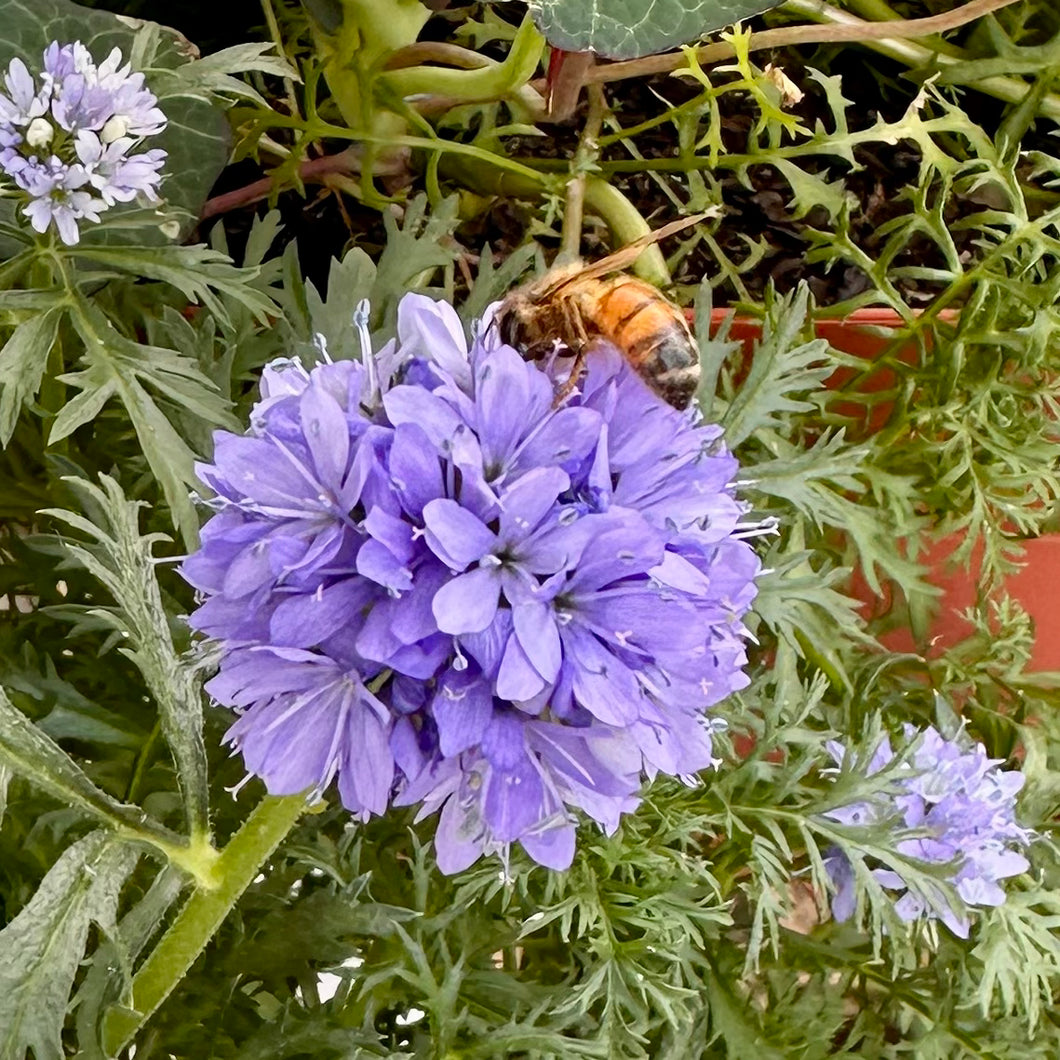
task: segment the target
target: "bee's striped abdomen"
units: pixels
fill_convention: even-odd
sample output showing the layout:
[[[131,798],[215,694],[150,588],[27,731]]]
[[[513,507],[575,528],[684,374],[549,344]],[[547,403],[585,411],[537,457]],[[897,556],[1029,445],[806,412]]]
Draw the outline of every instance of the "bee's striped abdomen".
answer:
[[[667,300],[653,286],[632,277],[621,277],[609,285],[598,301],[594,321],[601,335],[620,349],[649,386],[669,403],[679,408],[686,408],[694,396],[700,376],[698,351],[691,332],[681,311]]]

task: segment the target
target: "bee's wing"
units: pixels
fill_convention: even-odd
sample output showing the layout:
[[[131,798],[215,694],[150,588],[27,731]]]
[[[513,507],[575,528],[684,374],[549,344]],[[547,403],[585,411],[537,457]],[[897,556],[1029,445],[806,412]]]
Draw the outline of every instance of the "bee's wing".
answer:
[[[550,284],[546,284],[535,294],[541,299],[554,295],[570,283],[592,279],[625,269],[631,265],[647,247],[662,240],[711,216],[708,212],[678,219],[637,239],[604,258],[589,264],[574,272],[568,272],[558,277]]]

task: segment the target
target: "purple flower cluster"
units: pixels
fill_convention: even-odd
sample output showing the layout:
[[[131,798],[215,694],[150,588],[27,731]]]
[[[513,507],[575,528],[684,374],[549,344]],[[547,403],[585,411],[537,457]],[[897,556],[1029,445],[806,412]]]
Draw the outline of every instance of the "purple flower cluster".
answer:
[[[191,625],[222,645],[220,671],[207,687],[217,700],[241,712],[227,737],[273,794],[323,789],[335,778],[344,805],[356,815],[381,814],[389,804],[422,806],[420,817],[440,809],[436,840],[439,867],[452,873],[517,841],[542,865],[565,868],[574,857],[574,807],[612,833],[622,813],[635,808],[642,774],[692,775],[712,763],[710,706],[746,684],[743,617],[754,596],[758,560],[747,542],[732,484],[737,467],[714,426],[703,426],[658,400],[614,350],[595,351],[579,391],[555,408],[555,381],[483,327],[470,352],[452,307],[410,294],[400,305],[397,339],[374,357],[304,368],[295,360],[267,366],[247,436],[217,433],[214,462],[198,471],[216,495],[199,551],[184,563],[183,574],[203,595]]]
[[[81,42],[63,45],[54,42],[44,51],[42,71],[35,79],[19,57],[12,60],[4,76],[6,94],[0,92],[0,169],[18,188],[24,201],[23,211],[36,231],[43,233],[53,224],[63,242],[71,246],[79,241],[78,221],[99,222],[101,212],[120,202],[128,202],[141,195],[154,203],[166,152],[158,149],[132,154],[141,138],[162,132],[167,123],[154,95],[145,89],[143,73],[133,73],[117,48],[98,66]]]
[[[963,741],[945,739],[932,727],[921,733],[908,757],[897,765],[891,788],[871,801],[858,802],[829,812],[824,816],[841,823],[863,826],[895,820],[917,833],[899,841],[896,848],[904,856],[935,865],[953,864],[954,872],[949,881],[967,906],[998,906],[1005,902],[1005,892],[998,881],[1025,872],[1030,864],[1018,848],[1027,846],[1033,836],[1016,822],[1015,801],[1025,779],[1021,772],[998,770],[999,760],[990,760],[981,744],[969,750]],[[967,938],[970,926],[968,917],[952,910],[941,889],[908,882],[896,871],[879,867],[872,874],[881,885],[900,894],[895,907],[900,918],[908,923],[922,916],[941,919],[958,937]],[[825,860],[835,890],[832,913],[839,922],[851,918],[857,905],[854,872],[847,856],[834,849]],[[869,759],[869,776],[889,766],[896,759],[889,740],[885,737]],[[842,746],[831,741],[827,748],[838,765],[846,756]],[[917,734],[913,726],[906,726],[905,735],[911,741]]]

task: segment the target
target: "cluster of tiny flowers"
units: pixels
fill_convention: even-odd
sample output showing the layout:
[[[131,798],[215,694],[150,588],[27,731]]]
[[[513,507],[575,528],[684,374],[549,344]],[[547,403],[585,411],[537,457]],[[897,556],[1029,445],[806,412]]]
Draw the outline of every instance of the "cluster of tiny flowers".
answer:
[[[207,690],[241,714],[226,737],[273,794],[325,789],[334,779],[344,806],[362,818],[395,805],[419,805],[421,818],[440,809],[435,843],[439,867],[452,873],[517,841],[540,864],[564,869],[575,855],[575,807],[611,833],[637,801],[643,775],[689,776],[713,763],[709,707],[746,684],[743,616],[753,600],[758,565],[732,484],[737,467],[714,428],[659,401],[613,348],[595,351],[577,391],[556,407],[556,380],[500,342],[487,323],[469,351],[453,308],[410,293],[401,301],[397,338],[374,357],[305,367],[290,359],[266,367],[248,435],[216,434],[214,462],[198,471],[216,495],[199,552],[185,560],[183,574],[202,595],[191,625],[221,645],[220,668]]]
[[[14,184],[24,201],[23,211],[35,230],[42,233],[52,224],[67,246],[79,242],[79,221],[99,222],[101,212],[120,202],[130,202],[139,195],[155,202],[166,152],[158,149],[132,154],[141,138],[162,132],[167,123],[154,95],[145,89],[143,73],[133,73],[115,48],[99,66],[81,42],[63,45],[53,42],[44,52],[41,74],[35,79],[20,57],[12,60],[4,76],[6,94],[0,92],[0,169]]]
[[[918,736],[913,726],[905,726],[906,739],[916,741],[911,754],[894,768],[894,778],[889,790],[871,801],[857,802],[825,814],[836,822],[863,826],[885,821],[902,823],[917,834],[896,843],[900,854],[931,864],[956,866],[949,881],[967,907],[1003,905],[1006,893],[997,881],[1025,872],[1030,863],[1018,849],[1028,844],[1033,836],[1016,822],[1015,801],[1025,779],[1022,772],[999,770],[1000,760],[989,759],[982,744],[969,749],[962,740],[948,740],[932,727]],[[941,889],[908,881],[891,868],[872,872],[878,883],[897,893],[896,912],[907,923],[922,917],[940,919],[956,935],[967,939],[970,927],[969,917],[952,910]],[[835,891],[831,910],[838,921],[849,919],[856,909],[855,877],[848,858],[834,849],[825,860]],[[897,756],[885,737],[870,758],[869,776],[889,766]],[[842,746],[832,742],[827,747],[837,765],[846,757]]]

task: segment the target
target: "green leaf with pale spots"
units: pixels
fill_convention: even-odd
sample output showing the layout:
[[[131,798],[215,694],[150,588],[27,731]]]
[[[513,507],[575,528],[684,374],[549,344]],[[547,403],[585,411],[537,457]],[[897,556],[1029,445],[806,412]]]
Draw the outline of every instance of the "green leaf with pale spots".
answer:
[[[630,59],[679,47],[778,5],[776,0],[534,0],[531,9],[536,24],[553,46],[570,51],[591,50],[603,57],[614,59]]]

